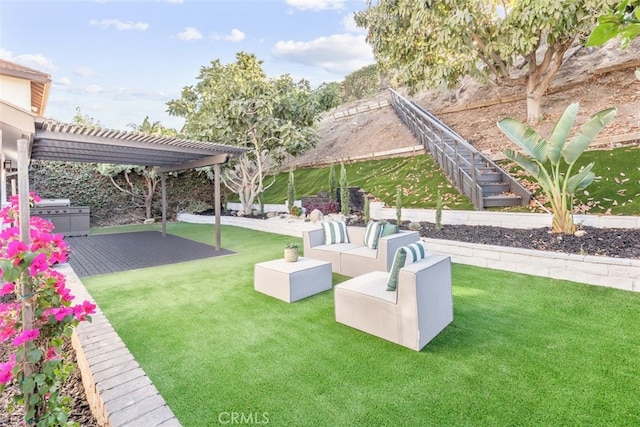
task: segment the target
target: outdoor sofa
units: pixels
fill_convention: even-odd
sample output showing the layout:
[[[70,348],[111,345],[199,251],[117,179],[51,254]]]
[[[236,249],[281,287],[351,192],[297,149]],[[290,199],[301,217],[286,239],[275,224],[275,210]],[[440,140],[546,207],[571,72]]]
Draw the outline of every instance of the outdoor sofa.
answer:
[[[339,284],[334,287],[335,317],[338,322],[400,345],[419,351],[453,321],[453,307],[450,258],[446,256],[425,254],[426,257],[399,268],[393,267],[393,272],[374,271],[355,277]],[[395,290],[388,290],[390,276],[396,272]]]
[[[356,226],[346,226],[343,222],[333,221],[326,223],[322,223],[320,228],[309,230],[303,232],[303,252],[305,257],[317,259],[331,262],[333,272],[352,277],[374,271],[381,271],[388,272],[391,268],[396,250],[402,246],[415,242],[419,240],[419,231],[396,230],[393,234],[381,236],[377,240],[377,245],[365,245],[365,238],[368,227]],[[338,234],[345,234],[342,239],[338,238],[328,244],[327,230],[332,226],[339,226],[341,229]]]

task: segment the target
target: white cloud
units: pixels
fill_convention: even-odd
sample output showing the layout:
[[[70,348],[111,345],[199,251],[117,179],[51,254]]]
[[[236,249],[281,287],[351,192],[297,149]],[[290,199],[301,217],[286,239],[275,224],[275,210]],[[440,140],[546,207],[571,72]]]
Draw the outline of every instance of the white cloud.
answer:
[[[183,0],[163,0],[168,3],[181,4],[185,1]]]
[[[149,24],[144,22],[135,22],[129,21],[125,22],[117,19],[104,19],[100,20],[92,19],[90,21],[90,25],[97,26],[103,29],[107,29],[113,27],[117,30],[133,30],[144,31],[149,28]]]
[[[245,39],[245,33],[239,30],[234,28],[233,30],[232,28],[231,34],[225,37],[224,38],[224,39],[229,41],[236,42],[241,41]]]
[[[272,53],[275,57],[292,62],[315,67],[320,67],[328,72],[338,74],[347,74],[375,62],[371,48],[365,41],[365,35],[338,34],[325,37],[321,37],[308,42],[280,41],[273,46]]]
[[[202,33],[194,27],[186,27],[184,31],[177,34],[178,39],[185,41],[190,41],[202,39]]]
[[[72,83],[70,79],[66,77],[61,77],[63,78],[57,79],[54,82],[54,84],[65,87],[70,87]]]
[[[356,25],[354,18],[354,13],[350,13],[346,15],[345,15],[342,20],[342,27],[347,31],[351,33],[359,33],[366,34],[367,31],[366,28],[361,28]]]
[[[104,91],[103,87],[93,84],[95,85],[89,85],[84,87],[83,90],[86,93],[92,94],[105,92]]]
[[[15,56],[14,57],[12,52],[6,49],[0,48],[0,58],[27,67],[34,69],[41,72],[49,72],[56,71],[58,68],[54,65],[53,61],[42,54],[26,54]]]
[[[287,5],[291,6],[297,9],[304,10],[311,10],[315,11],[328,10],[334,10],[343,9],[345,4],[345,0],[286,0]]]
[[[246,37],[245,33],[239,30],[234,28],[229,35],[224,35],[214,34],[210,37],[214,40],[225,40],[234,42],[238,42],[244,40]]]
[[[82,77],[89,77],[95,75],[94,70],[91,69],[86,67],[80,66],[81,67],[77,67],[74,71],[74,75],[75,74]]]

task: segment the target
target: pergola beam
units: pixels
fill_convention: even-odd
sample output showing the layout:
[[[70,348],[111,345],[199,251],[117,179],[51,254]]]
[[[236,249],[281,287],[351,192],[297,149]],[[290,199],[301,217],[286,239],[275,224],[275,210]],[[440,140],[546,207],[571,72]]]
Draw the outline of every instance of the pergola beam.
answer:
[[[227,163],[231,156],[230,154],[219,154],[221,155],[216,155],[202,158],[197,160],[185,162],[181,164],[166,166],[156,167],[155,170],[159,173],[163,173],[197,168],[216,165]]]

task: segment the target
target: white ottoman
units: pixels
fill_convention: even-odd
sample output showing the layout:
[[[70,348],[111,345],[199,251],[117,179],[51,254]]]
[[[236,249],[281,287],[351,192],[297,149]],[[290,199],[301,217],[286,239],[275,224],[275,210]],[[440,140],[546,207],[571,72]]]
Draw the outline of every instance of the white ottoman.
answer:
[[[266,294],[289,303],[294,302],[312,295],[328,290],[332,288],[332,271],[330,262],[303,257],[299,257],[296,262],[286,262],[282,259],[274,260],[255,264],[254,273],[254,290]]]

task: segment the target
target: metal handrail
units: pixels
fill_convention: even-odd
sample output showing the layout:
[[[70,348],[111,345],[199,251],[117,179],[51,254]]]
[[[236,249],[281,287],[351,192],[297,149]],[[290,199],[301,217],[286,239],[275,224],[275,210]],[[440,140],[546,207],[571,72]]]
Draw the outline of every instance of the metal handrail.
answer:
[[[476,209],[480,210],[484,209],[483,190],[477,179],[478,172],[477,167],[479,161],[492,168],[501,174],[503,181],[509,183],[511,191],[521,197],[523,204],[528,204],[532,194],[516,180],[480,152],[463,138],[425,109],[414,102],[410,101],[392,89],[389,89],[391,93],[392,106],[399,117],[414,133],[423,145],[431,154],[453,184],[472,201]],[[469,159],[462,156],[461,151],[469,154]],[[451,164],[447,163],[447,159],[451,159]],[[469,172],[465,171],[465,166],[469,168]]]

